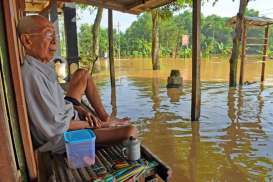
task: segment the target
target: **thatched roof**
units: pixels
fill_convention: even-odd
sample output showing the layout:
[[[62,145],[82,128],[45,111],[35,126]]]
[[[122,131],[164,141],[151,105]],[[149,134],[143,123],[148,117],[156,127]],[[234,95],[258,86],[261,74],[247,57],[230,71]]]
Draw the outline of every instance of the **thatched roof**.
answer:
[[[135,14],[138,14],[144,11],[145,11],[158,7],[162,6],[171,2],[176,1],[174,0],[58,0],[59,7],[61,7],[63,2],[73,2],[91,5],[100,7],[107,8],[123,12]],[[45,8],[49,8],[48,7],[50,3],[50,0],[25,0],[25,11],[28,12],[39,12],[44,11]]]
[[[265,26],[273,24],[273,19],[265,17],[255,17],[245,16],[244,19],[246,23],[246,26]],[[235,16],[231,18],[228,21],[229,24],[234,25],[236,23],[237,17]]]

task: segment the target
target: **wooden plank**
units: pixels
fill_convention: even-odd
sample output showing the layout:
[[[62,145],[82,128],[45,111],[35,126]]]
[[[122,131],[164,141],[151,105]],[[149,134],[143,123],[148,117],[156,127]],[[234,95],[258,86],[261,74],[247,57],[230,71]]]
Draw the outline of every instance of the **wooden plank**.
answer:
[[[263,60],[262,65],[261,79],[262,83],[264,81],[265,67],[266,58],[268,46],[269,29],[269,25],[267,25],[266,29],[265,27],[264,40],[263,55],[262,62]]]
[[[5,181],[10,182],[16,181],[17,175],[17,171],[14,153],[10,134],[10,130],[8,122],[6,107],[5,101],[3,93],[4,93],[2,86],[2,72],[0,72],[0,123],[0,141],[1,145],[0,150],[0,175],[2,179],[5,179]],[[0,56],[0,60],[1,62],[1,58]],[[2,70],[2,66],[1,68],[0,70]]]
[[[113,46],[113,14],[111,9],[108,9],[108,33],[109,49],[109,59],[110,69],[110,73],[111,85],[112,89],[115,88],[115,74],[114,61],[114,57],[113,53],[114,55]]]
[[[157,174],[165,181],[169,181],[172,175],[172,171],[171,168],[162,161],[146,147],[142,144],[141,147],[141,153],[143,157],[147,159],[152,161],[156,161],[159,165],[157,167]]]
[[[199,120],[200,114],[201,93],[200,88],[200,59],[201,61],[200,54],[201,50],[200,43],[200,35],[201,37],[200,31],[201,11],[201,0],[193,0],[193,11],[192,32],[192,36],[193,34],[192,41],[192,93],[191,114],[191,121],[195,121]]]
[[[22,137],[25,155],[27,163],[30,178],[37,178],[37,172],[34,155],[33,150],[32,142],[30,133],[26,107],[22,81],[21,74],[19,58],[18,45],[16,34],[16,30],[15,21],[16,18],[14,13],[14,6],[11,0],[3,1],[5,21],[6,23],[8,42],[9,57],[11,68],[12,77],[14,88],[16,91],[15,95],[17,107],[20,129]]]
[[[7,116],[10,124],[12,135],[12,139],[15,147],[14,149],[16,153],[16,158],[19,165],[19,169],[21,170],[22,177],[25,181],[27,178],[27,174],[25,161],[22,143],[18,121],[16,106],[15,101],[15,97],[12,83],[11,78],[10,68],[8,56],[8,52],[6,44],[6,40],[4,26],[0,26],[0,45],[1,49],[0,58],[1,56],[0,64],[2,72],[3,80],[3,87],[5,95],[7,110],[8,114]],[[0,24],[4,24],[3,18],[3,12],[4,11],[0,11]],[[0,9],[2,10],[2,3],[0,3]]]
[[[240,73],[239,84],[242,85],[243,85],[244,77],[244,69],[246,50],[246,43],[247,29],[246,24],[244,21],[242,36],[242,43],[241,58]]]

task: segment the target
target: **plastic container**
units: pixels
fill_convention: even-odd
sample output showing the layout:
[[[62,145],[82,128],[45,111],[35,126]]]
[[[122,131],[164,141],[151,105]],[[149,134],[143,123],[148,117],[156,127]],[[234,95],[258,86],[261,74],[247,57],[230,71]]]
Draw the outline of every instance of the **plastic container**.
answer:
[[[77,130],[64,132],[64,137],[67,156],[68,162],[69,167],[74,168],[80,168],[84,167],[89,166],[95,163],[95,141],[96,137],[93,131],[89,129],[85,129],[81,130]]]

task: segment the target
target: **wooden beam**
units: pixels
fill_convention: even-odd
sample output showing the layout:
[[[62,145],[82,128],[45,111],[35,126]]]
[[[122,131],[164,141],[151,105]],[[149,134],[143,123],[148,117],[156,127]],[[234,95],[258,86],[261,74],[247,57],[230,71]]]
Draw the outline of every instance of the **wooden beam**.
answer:
[[[244,20],[243,26],[242,39],[242,43],[241,58],[240,72],[239,85],[243,85],[244,77],[244,70],[245,58],[246,50],[247,30],[246,23]]]
[[[192,32],[192,81],[192,94],[191,115],[191,120],[194,121],[199,120],[200,114],[201,93],[200,92],[200,54],[201,50],[200,45],[200,35],[201,37],[200,31],[201,11],[201,0],[193,0],[193,11]]]
[[[170,3],[174,1],[175,0],[140,0],[136,1],[128,6],[127,7],[128,10],[134,11],[138,13],[140,13],[145,10],[148,10],[156,8],[160,6],[163,6]]]
[[[36,3],[25,3],[25,11],[28,12],[39,12],[46,8],[48,5],[49,7],[49,2],[40,2],[40,3],[38,2]]]
[[[37,172],[34,155],[28,120],[24,94],[23,89],[20,66],[20,59],[18,49],[18,40],[16,34],[16,28],[15,24],[16,16],[14,7],[15,7],[11,0],[3,1],[5,21],[6,25],[5,24],[8,41],[8,47],[9,57],[11,69],[13,84],[15,92],[15,96],[17,107],[19,122],[23,143],[25,156],[26,158],[29,174],[32,179],[37,177]]]
[[[264,44],[263,51],[262,66],[261,79],[262,83],[264,81],[265,67],[266,58],[267,56],[266,57],[267,53],[268,46],[269,30],[269,25],[267,25],[265,29],[264,38]]]
[[[111,1],[102,0],[104,1],[96,0],[59,0],[57,1],[66,2],[72,2],[84,4],[100,7],[107,9],[118,10],[116,11],[126,12],[134,14],[138,14],[136,12],[129,10],[127,10],[127,7],[116,1],[110,0]]]
[[[109,57],[110,69],[110,73],[111,85],[112,89],[115,88],[115,76],[114,59],[114,55],[112,54],[114,54],[113,50],[114,52],[113,45],[113,14],[111,9],[108,9],[108,31],[109,47]]]

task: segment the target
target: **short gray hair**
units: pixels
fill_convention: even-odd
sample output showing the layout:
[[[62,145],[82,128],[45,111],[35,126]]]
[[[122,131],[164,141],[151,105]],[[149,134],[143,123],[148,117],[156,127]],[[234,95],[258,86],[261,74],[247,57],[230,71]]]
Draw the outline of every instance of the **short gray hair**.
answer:
[[[38,22],[36,21],[41,20],[47,20],[46,18],[40,15],[28,15],[30,16],[25,16],[20,19],[17,26],[17,32],[20,37],[21,34],[28,33],[32,33],[36,30],[40,28],[40,26]]]

